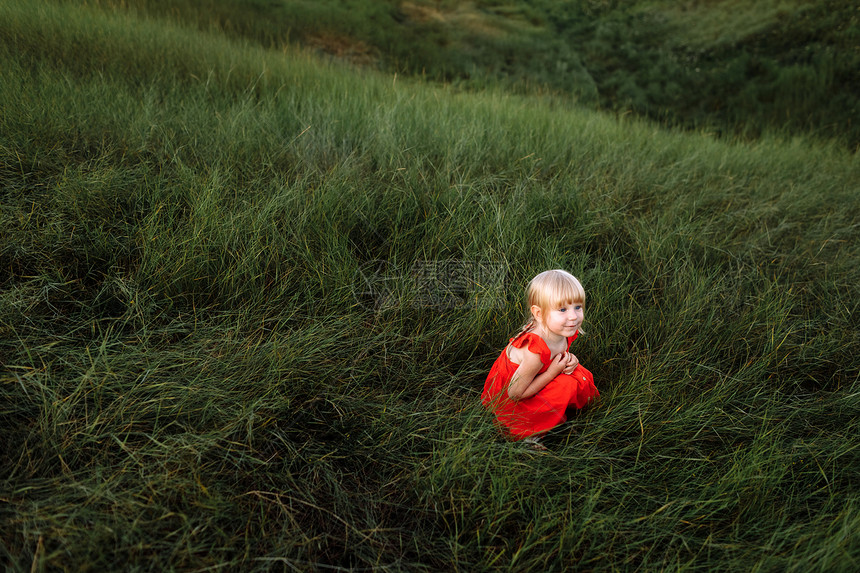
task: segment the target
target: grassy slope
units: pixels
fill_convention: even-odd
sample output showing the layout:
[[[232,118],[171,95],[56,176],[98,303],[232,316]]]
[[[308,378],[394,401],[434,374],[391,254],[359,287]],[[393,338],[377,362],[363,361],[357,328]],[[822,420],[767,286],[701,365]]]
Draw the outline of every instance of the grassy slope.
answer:
[[[473,2],[330,0],[278,2],[263,0],[123,0],[95,0],[97,4],[126,6],[156,16],[174,18],[205,29],[216,29],[272,47],[295,41],[330,56],[398,73],[419,74],[476,90],[495,84],[524,93],[542,94],[623,113],[631,112],[668,124],[753,139],[765,132],[839,140],[852,150],[860,143],[860,91],[856,71],[860,66],[860,15],[853,0],[762,0],[754,3],[730,0],[708,2],[641,0],[634,2],[579,0],[477,0]]]
[[[839,138],[855,150],[858,143],[858,88],[856,70],[860,65],[860,15],[852,1],[766,0],[752,3],[729,0],[706,2],[683,1],[597,2],[572,1],[542,3],[554,28],[579,55],[597,85],[600,101],[603,106],[625,109],[673,124],[711,127],[719,131],[754,137],[765,131]]]
[[[369,567],[414,570],[447,568],[709,570],[763,569],[849,571],[860,561],[858,476],[858,238],[857,158],[836,147],[772,141],[736,146],[492,92],[470,95],[369,73],[359,74],[294,52],[268,51],[180,26],[64,3],[7,2],[0,9],[0,229],[0,341],[3,432],[0,553],[13,569],[148,569]],[[588,292],[588,333],[575,351],[595,373],[604,400],[550,437],[552,453],[540,456],[502,442],[476,401],[487,367],[521,319],[520,289],[535,271],[562,266],[581,276]],[[504,304],[422,305],[409,274],[426,261],[488,261],[505,272]]]

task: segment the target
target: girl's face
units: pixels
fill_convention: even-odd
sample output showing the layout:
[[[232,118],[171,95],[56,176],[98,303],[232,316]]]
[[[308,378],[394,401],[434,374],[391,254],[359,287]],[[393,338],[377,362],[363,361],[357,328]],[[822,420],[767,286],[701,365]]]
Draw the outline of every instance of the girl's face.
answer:
[[[582,303],[567,302],[557,307],[540,312],[543,316],[538,317],[549,332],[561,337],[569,337],[574,335],[580,327],[584,319],[584,309]]]

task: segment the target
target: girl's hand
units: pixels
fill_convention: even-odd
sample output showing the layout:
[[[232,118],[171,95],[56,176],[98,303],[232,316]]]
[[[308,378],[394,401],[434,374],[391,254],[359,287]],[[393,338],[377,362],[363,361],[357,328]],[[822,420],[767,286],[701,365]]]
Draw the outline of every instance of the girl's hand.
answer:
[[[564,370],[567,366],[568,360],[571,355],[567,352],[561,352],[554,357],[551,362],[547,369],[549,371],[554,375],[556,375]]]
[[[578,366],[579,362],[577,358],[574,354],[570,353],[564,353],[567,354],[566,366],[562,370],[564,374],[571,374],[577,366]]]

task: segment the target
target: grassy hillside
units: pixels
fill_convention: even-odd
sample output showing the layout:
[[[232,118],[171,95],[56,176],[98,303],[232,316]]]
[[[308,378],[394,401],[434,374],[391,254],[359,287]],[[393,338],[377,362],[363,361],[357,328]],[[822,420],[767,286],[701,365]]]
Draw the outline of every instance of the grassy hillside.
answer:
[[[0,562],[12,571],[103,570],[673,570],[854,571],[860,561],[860,398],[857,320],[860,278],[860,164],[843,146],[772,139],[736,144],[491,89],[474,93],[351,66],[190,22],[183,11],[106,10],[103,3],[8,0],[0,5],[0,424]],[[573,350],[594,373],[603,400],[549,435],[546,455],[504,441],[477,401],[487,370],[523,317],[522,290],[531,275],[551,267],[567,268],[582,279],[587,292],[586,331]]]
[[[307,1],[231,0],[90,0],[90,4],[121,7],[160,18],[177,19],[204,30],[216,30],[272,48],[297,43],[333,58],[398,74],[414,74],[450,82],[462,88],[479,90],[492,85],[621,113],[633,113],[665,124],[747,139],[759,137],[763,132],[837,140],[855,151],[860,143],[860,85],[860,13],[854,0],[718,0],[709,2],[668,0],[607,1],[603,0],[477,0],[470,2],[435,0],[321,0]]]
[[[852,0],[760,0],[752,3],[740,0],[604,2],[572,0],[543,2],[552,26],[579,55],[597,85],[602,106],[628,110],[675,125],[698,126],[724,133],[756,138],[764,131],[788,134],[811,134],[824,138],[839,138],[855,150],[860,142],[860,103],[856,97],[860,90],[856,71],[860,66],[860,13]]]

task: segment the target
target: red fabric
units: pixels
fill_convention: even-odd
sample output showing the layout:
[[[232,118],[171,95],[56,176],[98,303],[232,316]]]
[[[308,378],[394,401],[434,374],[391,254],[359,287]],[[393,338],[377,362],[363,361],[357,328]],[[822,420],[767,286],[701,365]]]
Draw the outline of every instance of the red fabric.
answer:
[[[600,396],[593,382],[593,374],[580,364],[570,375],[561,373],[535,395],[529,398],[516,401],[508,396],[508,387],[512,377],[519,365],[510,361],[505,348],[497,359],[488,374],[482,394],[482,403],[493,412],[510,437],[517,440],[536,434],[541,434],[562,423],[567,419],[566,408],[581,408]],[[533,353],[540,355],[543,365],[539,373],[545,372],[551,361],[551,352],[542,338],[534,333],[526,333],[510,340],[511,344],[519,349],[525,346]],[[578,334],[568,339],[568,348]]]

